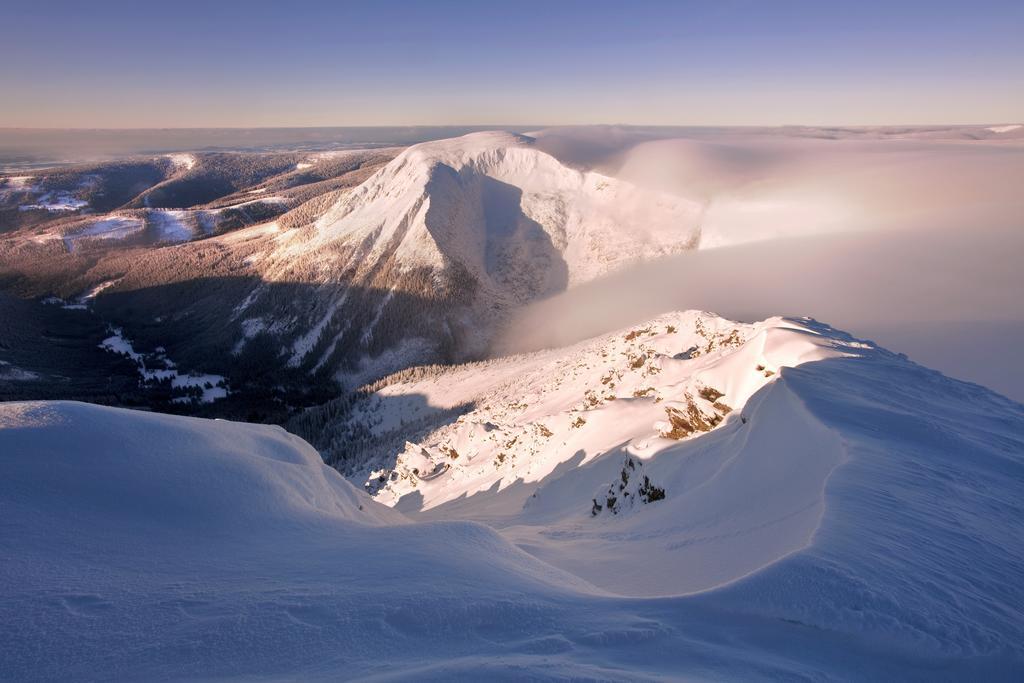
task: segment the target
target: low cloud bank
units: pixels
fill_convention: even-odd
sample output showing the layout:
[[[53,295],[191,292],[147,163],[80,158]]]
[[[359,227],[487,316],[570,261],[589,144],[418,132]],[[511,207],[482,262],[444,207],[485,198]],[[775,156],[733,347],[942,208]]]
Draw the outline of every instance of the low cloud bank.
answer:
[[[524,308],[496,343],[497,353],[518,352],[568,344],[676,309],[702,309],[745,321],[776,315],[814,317],[962,379],[979,382],[1024,402],[1024,361],[1018,350],[1024,326],[1024,207],[1019,188],[1024,187],[1024,147],[957,143],[870,143],[821,151],[800,141],[790,147],[757,141],[758,152],[747,155],[729,148],[723,160],[711,150],[711,162],[694,163],[692,155],[666,153],[658,174],[634,157],[619,169],[645,168],[646,181],[638,171],[629,172],[633,180],[684,193],[687,178],[701,177],[700,164],[707,169],[703,182],[709,202],[733,203],[733,232],[720,246],[639,265]],[[784,224],[787,218],[801,218],[799,229]],[[765,204],[759,209],[749,198],[758,193]],[[670,173],[672,163],[677,170],[689,164],[685,174]],[[693,150],[689,140],[673,146]],[[780,199],[788,192],[794,199],[786,204]]]
[[[773,239],[693,252],[633,267],[527,307],[517,315],[497,344],[497,352],[517,352],[567,344],[635,323],[670,309],[700,308],[743,320],[776,315],[811,316],[861,337],[870,338],[956,377],[976,381],[1024,401],[1024,366],[1013,331],[1024,330],[1024,210],[1020,202],[1004,194],[999,201],[953,201],[939,196],[932,204],[918,196],[905,209],[863,210],[861,223],[875,228],[785,239]],[[752,211],[747,228],[757,230],[758,214]]]
[[[1001,346],[999,337],[1024,325],[1024,276],[1020,261],[1024,251],[1024,230],[990,223],[986,226],[834,235],[772,241],[690,253],[645,264],[584,285],[524,308],[513,320],[497,344],[498,353],[519,352],[569,344],[677,309],[705,309],[734,319],[753,320],[776,315],[812,317],[880,343],[894,342],[891,348],[959,377],[985,383],[1021,401],[1022,360],[1019,352],[984,359],[991,349],[1019,347],[1019,337]],[[951,334],[957,339],[950,349]]]

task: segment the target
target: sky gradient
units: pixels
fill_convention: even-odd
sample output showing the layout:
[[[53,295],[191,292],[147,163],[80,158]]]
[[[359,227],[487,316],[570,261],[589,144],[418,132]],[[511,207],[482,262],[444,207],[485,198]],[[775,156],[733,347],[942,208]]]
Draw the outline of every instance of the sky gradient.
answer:
[[[178,127],[627,123],[697,125],[1005,123],[1024,120],[1024,2],[667,2],[376,2],[230,3],[46,2],[8,4],[0,10],[0,127]]]

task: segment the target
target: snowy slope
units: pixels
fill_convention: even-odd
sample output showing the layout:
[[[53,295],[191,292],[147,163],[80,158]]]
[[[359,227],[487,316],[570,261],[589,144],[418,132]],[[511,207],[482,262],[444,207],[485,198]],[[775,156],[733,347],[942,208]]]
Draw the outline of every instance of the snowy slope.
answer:
[[[320,291],[311,306],[290,306],[269,316],[286,323],[293,352],[291,365],[309,368],[340,364],[328,360],[339,348],[370,364],[361,374],[372,378],[415,362],[480,355],[486,348],[496,325],[515,307],[590,280],[634,262],[695,248],[699,238],[702,205],[681,197],[651,191],[596,173],[573,170],[535,147],[529,137],[491,131],[412,146],[332,205],[312,228],[282,233],[258,266],[261,278],[270,283],[307,283],[345,291]],[[275,306],[271,295],[258,295],[254,307]],[[356,339],[345,321],[362,317]],[[390,329],[402,320],[401,336]],[[309,318],[295,312],[314,308]]]
[[[679,439],[706,431],[739,408],[783,366],[819,359],[835,352],[779,318],[752,325],[735,323],[707,313],[687,312],[666,315],[646,323],[564,349],[465,366],[432,379],[388,386],[360,408],[354,419],[372,415],[374,433],[384,433],[422,413],[476,401],[479,407],[437,432],[424,445],[410,445],[391,471],[372,474],[370,484],[380,501],[392,504],[413,491],[426,509],[497,486],[499,491],[517,481],[538,482],[576,453],[583,452],[583,463],[619,444],[636,439],[635,451],[646,458]],[[661,437],[673,430],[672,416],[696,423],[691,434]],[[449,474],[424,481],[411,470],[421,473],[451,470]],[[386,473],[391,480],[377,487],[372,479]]]
[[[490,456],[487,432],[527,436],[529,421],[548,420],[552,440],[566,440],[567,460],[538,441],[486,477],[467,466],[463,483],[440,488],[455,468],[418,485],[425,505],[420,524],[366,497],[321,463],[309,445],[277,428],[156,415],[73,403],[0,403],[0,677],[13,680],[96,678],[480,679],[609,680],[836,678],[922,680],[953,679],[1018,680],[1024,675],[1021,488],[1024,477],[1024,407],[975,386],[957,382],[813,321],[770,320],[745,326],[706,314],[680,313],[574,347],[474,366],[444,381],[390,386],[381,412],[415,394],[428,406],[475,396],[479,407],[441,433],[465,440],[456,463]],[[707,425],[727,404],[733,409],[707,433],[682,434],[682,424],[650,419],[665,407],[688,408],[690,397]],[[626,468],[633,502],[592,511],[591,500],[621,481]],[[560,411],[586,419],[578,428],[554,423]],[[624,361],[629,369],[604,385],[600,380]],[[631,397],[644,382],[654,386],[654,397]],[[584,391],[592,380],[601,388],[595,405]],[[700,393],[710,387],[724,393],[712,403]],[[604,392],[630,393],[610,402]]]
[[[577,172],[532,146],[532,138],[501,132],[489,132],[416,145],[405,151],[360,187],[343,198],[318,221],[317,245],[339,239],[374,242],[367,255],[379,258],[389,249],[395,249],[398,264],[407,269],[422,266],[441,269],[452,261],[462,265],[479,280],[514,288],[522,270],[538,270],[537,260],[545,271],[529,274],[536,294],[594,278],[630,261],[681,251],[694,246],[699,236],[700,205],[682,198],[650,192],[600,174]]]
[[[476,407],[394,456],[379,458],[354,475],[377,500],[410,512],[424,509],[426,518],[467,517],[506,527],[508,536],[533,553],[614,592],[642,595],[678,594],[704,590],[744,576],[808,545],[822,515],[825,481],[845,457],[840,437],[812,417],[786,387],[775,384],[782,368],[858,354],[867,344],[814,332],[811,323],[776,318],[753,324],[735,323],[707,313],[693,311],[664,315],[647,323],[562,349],[469,366],[430,379],[390,385],[362,404],[351,419],[368,423],[381,436],[430,413],[469,403]],[[716,443],[710,454],[692,458],[672,457],[689,442],[707,444]],[[737,456],[753,443],[761,461],[735,467]],[[662,560],[636,567],[638,554]],[[664,500],[649,500],[651,490],[665,493]]]
[[[613,591],[634,594],[675,594],[707,589],[751,572],[807,545],[822,513],[824,481],[843,458],[840,439],[807,414],[785,389],[772,386],[767,410],[779,417],[767,421],[746,404],[773,382],[781,368],[854,353],[861,345],[811,333],[805,325],[776,318],[754,324],[735,323],[713,315],[691,311],[666,315],[644,324],[564,349],[485,364],[476,364],[430,379],[388,386],[362,405],[352,419],[371,423],[373,432],[382,435],[430,412],[474,402],[477,407],[391,458],[376,461],[355,476],[378,500],[406,511],[427,510],[429,517],[463,516],[509,527],[512,538],[537,554]],[[768,475],[761,467],[728,473],[724,465],[750,441],[770,454],[771,477],[799,476],[787,486],[761,488]],[[661,459],[664,454],[719,427],[731,435],[706,462]],[[634,516],[633,532],[627,534],[618,522],[609,538],[604,524],[579,526],[587,517]],[[657,557],[665,546],[677,547],[671,560],[635,567],[633,558],[639,553]],[[667,499],[646,507],[642,489],[667,491]],[[695,526],[678,523],[696,515],[707,521]],[[757,544],[749,539],[753,529],[759,530]]]
[[[700,602],[797,622],[804,626],[945,657],[1010,658],[1019,664],[1024,640],[1024,592],[1018,579],[1024,562],[1024,523],[1018,503],[1024,480],[1024,407],[977,386],[958,382],[814,321],[773,319],[745,326],[704,313],[671,314],[573,347],[466,367],[436,377],[387,386],[361,406],[361,418],[383,435],[401,421],[471,401],[476,407],[400,452],[389,467],[373,471],[366,486],[378,499],[423,519],[465,518],[486,521],[531,554],[616,594],[654,596],[701,593]],[[673,408],[695,430],[689,434],[665,414]]]
[[[519,552],[487,528],[472,522],[409,526],[401,515],[368,499],[321,462],[314,449],[279,428],[158,415],[66,402],[0,404],[0,556],[0,644],[4,653],[0,677],[6,680],[106,678],[219,677],[250,674],[291,675],[297,668],[326,677],[377,670],[393,651],[409,649],[418,664],[448,631],[495,624],[506,613],[520,633],[560,609],[554,596],[564,600],[586,585]],[[534,600],[513,608],[510,601],[524,594]]]

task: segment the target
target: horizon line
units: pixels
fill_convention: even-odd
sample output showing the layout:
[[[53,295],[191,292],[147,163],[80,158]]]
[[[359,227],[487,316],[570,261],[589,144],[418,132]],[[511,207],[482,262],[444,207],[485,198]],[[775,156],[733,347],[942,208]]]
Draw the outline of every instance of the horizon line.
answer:
[[[854,128],[865,129],[895,127],[920,128],[939,127],[965,127],[1007,125],[1024,125],[1022,117],[1021,122],[1009,121],[922,123],[899,122],[879,124],[850,123],[838,124],[803,123],[763,124],[661,123],[656,124],[634,123],[570,123],[548,124],[513,124],[503,123],[461,124],[456,123],[434,124],[311,125],[231,126],[11,126],[0,125],[0,131],[135,131],[190,130],[309,130],[332,129],[363,129],[468,128],[497,129],[522,128],[539,129],[576,127],[583,128],[613,127],[618,128],[824,128]]]

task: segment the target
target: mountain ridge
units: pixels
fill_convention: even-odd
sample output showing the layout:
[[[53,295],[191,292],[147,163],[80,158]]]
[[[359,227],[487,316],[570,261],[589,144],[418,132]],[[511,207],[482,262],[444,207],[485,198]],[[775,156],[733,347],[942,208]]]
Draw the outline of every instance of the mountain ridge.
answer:
[[[3,523],[32,533],[1,534],[0,584],[8,617],[0,621],[10,671],[19,677],[234,675],[272,671],[314,679],[379,675],[382,656],[392,677],[453,678],[514,667],[518,676],[626,679],[686,675],[721,678],[841,677],[854,670],[868,678],[983,677],[1016,681],[1024,669],[1019,583],[1024,405],[911,363],[903,357],[806,318],[739,324],[702,312],[682,312],[591,341],[592,355],[577,353],[585,344],[452,371],[448,401],[475,394],[478,411],[444,419],[467,442],[421,442],[456,464],[490,456],[487,434],[499,435],[509,485],[473,485],[473,493],[406,515],[370,499],[321,463],[312,447],[278,428],[167,416],[64,402],[0,403],[0,502],[8,512]],[[539,419],[555,440],[590,429],[590,445],[538,474],[540,487],[528,489],[529,448],[512,458],[517,427]],[[583,387],[612,380],[628,397],[591,401]],[[411,470],[424,494],[459,471],[452,466],[440,474]],[[565,404],[586,422],[576,428],[550,421],[550,408]],[[390,387],[393,396],[414,395],[439,378],[430,375]],[[599,381],[620,356],[636,375]],[[699,428],[685,433],[665,408],[678,410]],[[555,392],[546,398],[531,386],[544,376]],[[659,395],[632,396],[639,382],[649,382]],[[651,425],[650,408],[665,412],[665,425]],[[184,515],[182,524],[168,523],[168,510]],[[147,634],[164,633],[156,649]],[[523,391],[497,391],[518,381]]]

